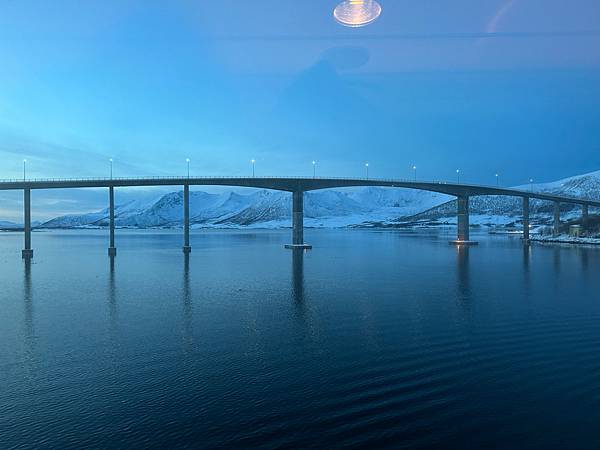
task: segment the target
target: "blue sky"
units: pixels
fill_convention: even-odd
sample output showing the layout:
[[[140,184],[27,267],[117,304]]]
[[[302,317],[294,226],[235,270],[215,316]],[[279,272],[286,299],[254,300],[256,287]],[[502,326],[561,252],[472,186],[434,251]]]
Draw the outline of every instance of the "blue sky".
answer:
[[[600,6],[596,0],[440,0],[435,2],[380,0],[384,12],[376,23],[361,29],[343,28],[331,18],[336,1],[313,0],[217,1],[22,1],[4,1],[0,7],[0,178],[22,177],[22,159],[27,158],[30,177],[106,176],[109,157],[113,157],[116,176],[184,175],[186,157],[191,159],[194,175],[242,175],[250,173],[250,159],[256,158],[258,175],[310,175],[314,158],[320,175],[361,176],[368,159],[373,177],[408,177],[415,163],[421,178],[451,180],[459,167],[466,182],[493,183],[497,171],[505,184],[520,184],[532,177],[540,182],[600,169]],[[104,192],[38,193],[38,216],[93,209],[104,204]],[[1,194],[0,217],[18,217],[19,194]],[[133,190],[120,196],[157,195]]]

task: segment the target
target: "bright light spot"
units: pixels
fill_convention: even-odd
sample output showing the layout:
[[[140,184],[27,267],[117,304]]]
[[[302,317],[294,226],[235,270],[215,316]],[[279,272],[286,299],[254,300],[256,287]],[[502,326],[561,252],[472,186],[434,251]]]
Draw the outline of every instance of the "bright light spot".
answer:
[[[365,26],[373,22],[380,16],[382,9],[378,2],[375,0],[343,0],[334,10],[334,18],[342,25],[350,27],[360,27]]]

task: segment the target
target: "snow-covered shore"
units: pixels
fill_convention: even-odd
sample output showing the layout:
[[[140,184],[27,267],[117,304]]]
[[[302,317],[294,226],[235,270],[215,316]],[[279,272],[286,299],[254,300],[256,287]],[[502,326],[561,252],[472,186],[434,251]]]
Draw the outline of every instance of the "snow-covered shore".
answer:
[[[541,235],[531,236],[530,240],[535,242],[550,243],[577,244],[590,245],[600,245],[600,236],[596,237],[577,237],[561,234],[562,235],[555,236]]]

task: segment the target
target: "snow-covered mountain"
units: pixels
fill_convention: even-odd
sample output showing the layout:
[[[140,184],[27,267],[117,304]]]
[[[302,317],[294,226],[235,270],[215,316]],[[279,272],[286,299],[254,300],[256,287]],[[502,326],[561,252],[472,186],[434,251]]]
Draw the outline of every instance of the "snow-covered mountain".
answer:
[[[22,230],[24,226],[23,224],[7,221],[0,220],[0,230],[8,231],[15,230]],[[40,225],[41,223],[37,221],[32,221],[31,225],[33,226],[31,227],[36,227]]]
[[[370,187],[364,188],[316,191],[305,193],[304,209],[306,226],[336,227],[361,224],[375,219],[387,222],[401,216],[408,216],[447,202],[451,197],[441,194],[403,189],[396,189]],[[288,227],[291,219],[291,193],[263,190],[253,190],[248,193],[241,194],[236,192],[210,193],[199,191],[190,191],[190,219],[193,226],[200,227]],[[183,193],[180,191],[167,194],[151,204],[144,205],[133,202],[115,207],[115,224],[120,227],[181,227],[183,214]],[[44,223],[41,227],[50,228],[98,227],[108,226],[108,208],[100,211],[81,215],[69,215],[56,218]]]
[[[107,208],[100,211],[78,215],[68,215],[59,217],[51,220],[40,225],[40,227],[47,228],[72,228],[88,226],[108,226],[109,209]],[[154,204],[139,202],[134,200],[120,205],[115,205],[115,216],[126,216],[140,213],[146,210]]]
[[[451,196],[418,190],[371,187],[366,188],[336,189],[307,192],[304,200],[305,225],[309,227],[336,227],[379,224],[398,225],[416,222],[421,223],[452,223],[456,221],[456,203]],[[194,227],[289,227],[291,219],[291,193],[263,190],[252,190],[242,194],[233,191],[218,193],[190,191],[190,212],[191,222]],[[182,225],[183,207],[183,192],[168,193],[156,201],[144,203],[134,201],[117,206],[115,212],[117,227],[178,227]],[[470,198],[472,223],[495,225],[506,225],[520,220],[522,205],[520,198],[496,196]],[[600,200],[600,171],[545,184],[521,186],[520,189]],[[49,228],[95,227],[108,225],[108,209],[92,213],[59,217],[46,222],[42,227]],[[553,205],[548,202],[532,200],[531,207],[532,219],[542,222],[551,216]],[[579,213],[579,208],[564,203],[563,210],[566,218]]]
[[[0,230],[14,230],[18,229],[23,228],[23,225],[8,221],[0,221]]]

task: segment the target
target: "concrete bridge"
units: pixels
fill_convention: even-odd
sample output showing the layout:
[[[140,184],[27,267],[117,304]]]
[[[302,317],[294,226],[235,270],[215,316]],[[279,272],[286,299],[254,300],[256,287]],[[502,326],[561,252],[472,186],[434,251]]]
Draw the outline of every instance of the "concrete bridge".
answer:
[[[107,188],[109,192],[109,255],[116,256],[115,235],[115,216],[114,189],[118,187],[149,186],[183,186],[184,198],[184,240],[183,251],[187,253],[191,252],[190,237],[189,193],[190,186],[226,186],[259,188],[292,192],[292,243],[285,247],[293,249],[306,249],[312,247],[304,242],[303,225],[303,193],[309,191],[334,188],[371,186],[415,189],[447,194],[457,197],[457,239],[453,242],[459,245],[475,244],[469,239],[469,197],[480,196],[510,196],[523,198],[523,238],[526,244],[529,240],[529,208],[530,198],[554,202],[554,229],[557,234],[560,224],[560,203],[580,205],[582,209],[582,221],[587,222],[590,207],[600,207],[600,201],[554,195],[522,190],[467,184],[386,179],[352,178],[333,178],[255,177],[146,177],[148,178],[56,179],[8,180],[0,182],[0,190],[24,190],[24,248],[22,252],[23,259],[33,258],[33,250],[31,244],[31,200],[30,195],[32,189],[98,188]]]

